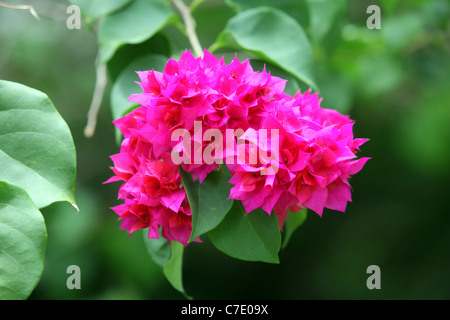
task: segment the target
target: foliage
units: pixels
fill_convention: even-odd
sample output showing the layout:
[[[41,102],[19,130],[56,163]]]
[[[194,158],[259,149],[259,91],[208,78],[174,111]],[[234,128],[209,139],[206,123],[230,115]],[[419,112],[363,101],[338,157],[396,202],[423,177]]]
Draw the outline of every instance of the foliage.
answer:
[[[47,235],[44,220],[38,209],[57,201],[67,201],[76,207],[74,196],[75,170],[75,149],[69,129],[46,95],[38,91],[16,83],[0,80],[0,157],[2,168],[0,175],[0,212],[1,226],[0,235],[1,239],[0,262],[0,298],[5,299],[23,299],[29,296],[39,280],[43,271]]]

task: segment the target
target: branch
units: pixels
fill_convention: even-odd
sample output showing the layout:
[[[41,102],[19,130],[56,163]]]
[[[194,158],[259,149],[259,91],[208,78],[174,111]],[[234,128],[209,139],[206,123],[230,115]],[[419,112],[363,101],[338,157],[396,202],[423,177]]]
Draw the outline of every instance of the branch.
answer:
[[[33,6],[29,5],[20,5],[12,4],[8,3],[0,2],[0,7],[4,7],[13,9],[24,10],[28,10],[37,20],[41,20],[40,19],[38,15],[34,9]]]
[[[97,67],[96,72],[96,81],[94,93],[90,107],[87,116],[88,117],[87,124],[84,130],[85,137],[89,138],[93,136],[94,134],[97,121],[97,115],[101,105],[104,93],[105,88],[107,83],[107,73],[106,64]]]
[[[203,51],[196,33],[195,30],[195,22],[191,14],[190,9],[186,6],[182,0],[172,0],[172,2],[177,9],[180,13],[184,23],[186,30],[187,36],[194,51],[195,55],[199,57],[203,55]]]

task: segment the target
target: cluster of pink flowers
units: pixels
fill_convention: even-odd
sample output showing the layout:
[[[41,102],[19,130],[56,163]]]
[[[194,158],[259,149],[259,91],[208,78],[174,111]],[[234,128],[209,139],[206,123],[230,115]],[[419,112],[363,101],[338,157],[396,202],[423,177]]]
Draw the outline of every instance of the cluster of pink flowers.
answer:
[[[233,186],[229,195],[223,196],[241,201],[247,213],[259,207],[269,214],[275,211],[282,229],[289,207],[292,212],[306,207],[321,215],[325,207],[334,210],[344,211],[351,198],[351,190],[347,179],[362,169],[368,158],[356,159],[356,152],[367,139],[354,139],[352,130],[353,120],[333,110],[321,108],[319,96],[308,91],[291,96],[284,93],[286,80],[272,76],[266,71],[254,72],[248,60],[241,62],[236,58],[228,65],[205,50],[203,57],[195,58],[190,51],[183,52],[178,61],[170,58],[163,73],[152,71],[138,72],[143,93],[131,95],[130,100],[141,106],[114,122],[124,136],[120,153],[112,156],[115,176],[108,181],[124,181],[119,190],[119,199],[123,199],[125,203],[113,208],[122,222],[121,227],[131,233],[136,230],[149,227],[149,238],[158,238],[160,228],[162,234],[168,241],[175,240],[187,245],[191,232],[191,211],[179,172],[179,166],[201,182],[221,163],[226,164],[232,175],[230,182]],[[239,158],[240,148],[226,149],[221,153],[216,152],[214,163],[196,162],[174,164],[173,154],[186,152],[184,145],[171,134],[182,128],[188,135],[194,150],[202,152],[211,142],[202,138],[208,130],[213,129],[226,135],[226,131],[231,129],[245,133],[241,137],[245,138],[250,131],[265,129],[277,131],[264,146],[257,141],[254,148],[249,148],[252,139],[248,137],[246,147],[240,149],[246,155],[264,148],[271,153],[273,146],[277,147],[276,170],[267,170],[274,165],[274,159],[252,163],[241,161],[224,161],[230,157]],[[202,125],[200,134],[194,123],[199,121]]]

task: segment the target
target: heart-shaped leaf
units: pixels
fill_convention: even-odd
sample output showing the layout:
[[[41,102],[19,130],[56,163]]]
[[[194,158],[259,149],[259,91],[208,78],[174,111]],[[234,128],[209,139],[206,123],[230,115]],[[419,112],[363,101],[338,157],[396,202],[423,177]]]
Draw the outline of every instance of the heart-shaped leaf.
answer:
[[[100,21],[98,31],[99,53],[99,64],[104,64],[111,58],[119,47],[125,44],[135,44],[143,42],[151,37],[167,25],[174,22],[178,19],[167,2],[162,0],[134,0],[132,3],[121,10],[105,17]]]
[[[25,191],[21,188],[0,180],[0,300],[25,299],[29,296],[41,277],[44,266],[44,260],[47,237],[47,233],[44,220],[40,212]]]
[[[220,223],[231,208],[233,204],[233,200],[228,198],[232,186],[229,182],[231,176],[227,167],[222,165],[222,171],[214,171],[209,173],[200,185],[198,181],[193,181],[190,173],[183,171],[180,167],[180,171],[182,178],[184,187],[186,191],[191,208],[192,214],[192,231],[190,241],[192,241],[203,234],[215,228]]]
[[[167,279],[173,287],[183,294],[186,298],[190,299],[191,297],[186,294],[183,284],[182,275],[183,256],[184,250],[184,246],[180,243],[176,241],[171,241],[170,249],[171,249],[170,259],[166,262],[163,268],[163,272]]]
[[[156,264],[162,267],[167,263],[170,258],[170,250],[171,252],[170,246],[167,240],[162,236],[160,231],[160,238],[158,239],[152,238],[148,238],[148,227],[143,234],[144,238],[144,242],[151,257]]]
[[[215,247],[230,256],[236,258],[249,261],[260,261],[272,263],[279,263],[278,253],[280,249],[281,241],[281,236],[277,219],[275,214],[269,215],[261,209],[257,209],[247,214],[241,202],[239,201],[234,201],[233,207],[228,213],[223,221],[215,229],[211,230],[208,234]]]
[[[17,83],[0,80],[0,180],[4,180],[22,187],[26,191],[39,209],[57,201],[67,201],[75,205],[74,190],[76,171],[76,158],[75,149],[70,130],[49,99],[44,93]]]
[[[214,50],[223,47],[231,47],[252,53],[263,60],[273,64],[288,72],[315,89],[317,88],[312,75],[312,67],[313,61],[311,45],[303,29],[296,20],[279,9],[267,7],[258,7],[241,12],[228,21],[224,31],[219,35],[216,42],[209,50]]]
[[[275,0],[277,1],[269,0],[223,0],[227,5],[233,8],[238,12],[252,8],[259,7],[263,6],[274,7],[283,11],[291,16],[297,20],[300,24],[305,26],[309,24],[309,18],[307,5],[306,1],[292,0]]]

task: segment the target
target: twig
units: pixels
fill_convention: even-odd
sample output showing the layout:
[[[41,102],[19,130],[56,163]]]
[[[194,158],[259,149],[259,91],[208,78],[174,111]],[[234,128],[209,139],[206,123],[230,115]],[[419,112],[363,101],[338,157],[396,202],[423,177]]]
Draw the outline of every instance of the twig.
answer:
[[[184,23],[186,30],[187,36],[194,51],[195,55],[199,57],[203,55],[203,51],[201,46],[197,35],[195,31],[195,22],[191,14],[190,9],[186,6],[182,0],[172,0],[172,2],[177,9],[180,13]]]
[[[23,10],[28,10],[37,20],[41,20],[40,19],[38,15],[34,9],[33,6],[29,5],[22,5],[12,4],[8,3],[0,2],[0,6],[3,7],[14,9]]]
[[[106,63],[97,67],[96,72],[96,81],[94,93],[90,107],[87,116],[88,117],[87,124],[84,130],[84,135],[88,138],[92,137],[94,134],[97,121],[97,115],[101,105],[104,93],[105,88],[107,83],[107,74]]]

